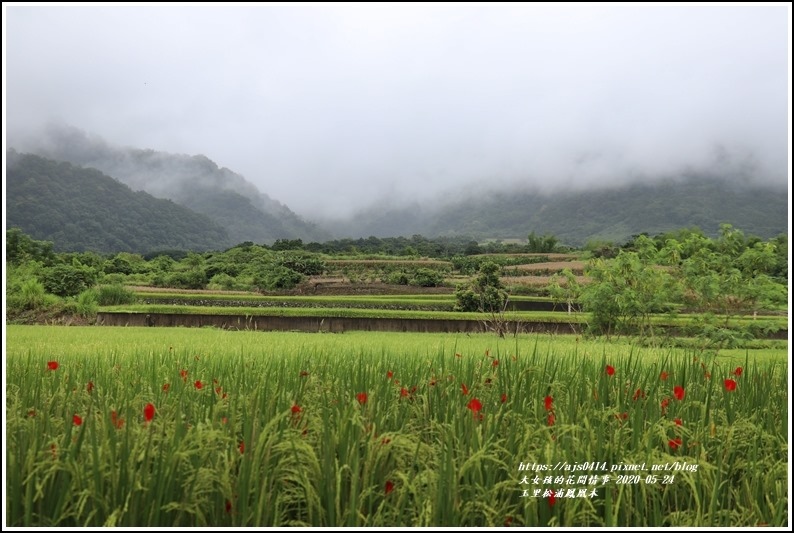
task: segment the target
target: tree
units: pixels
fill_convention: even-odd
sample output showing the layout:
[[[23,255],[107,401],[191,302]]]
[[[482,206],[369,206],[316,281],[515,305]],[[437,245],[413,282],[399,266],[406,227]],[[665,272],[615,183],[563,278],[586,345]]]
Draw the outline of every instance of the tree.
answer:
[[[480,264],[479,273],[470,283],[458,285],[455,292],[457,302],[455,308],[459,311],[469,311],[493,313],[503,312],[508,299],[508,295],[499,277],[501,269],[499,265],[489,260]]]
[[[527,250],[531,253],[551,253],[557,248],[558,240],[555,236],[546,234],[542,236],[537,236],[533,230],[528,236],[528,241]]]
[[[591,314],[590,328],[609,337],[612,333],[621,333],[639,331],[640,335],[653,334],[651,319],[652,314],[670,310],[669,303],[677,299],[678,287],[675,280],[668,271],[657,266],[657,253],[653,241],[643,235],[635,240],[634,251],[620,250],[616,258],[611,260],[599,259],[593,260],[586,270],[592,281],[582,288],[581,299],[583,309]]]

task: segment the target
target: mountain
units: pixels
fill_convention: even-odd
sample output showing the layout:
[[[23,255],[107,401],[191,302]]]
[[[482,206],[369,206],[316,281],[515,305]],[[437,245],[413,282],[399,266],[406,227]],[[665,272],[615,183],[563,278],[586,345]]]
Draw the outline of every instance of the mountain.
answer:
[[[375,235],[381,237],[420,234],[428,237],[466,235],[479,239],[496,238],[524,238],[533,231],[538,235],[553,234],[564,244],[580,247],[590,240],[625,242],[632,236],[645,232],[652,235],[686,227],[697,226],[710,236],[718,236],[720,223],[728,223],[748,234],[767,239],[788,231],[788,193],[785,188],[764,186],[713,175],[693,174],[659,181],[589,190],[543,194],[515,189],[492,192],[485,190],[450,204],[438,204],[435,208],[417,204],[399,208],[377,208],[358,213],[353,219],[328,226],[335,234],[354,238]],[[355,229],[366,228],[366,235]]]
[[[32,141],[28,139],[14,139],[18,147],[35,154],[85,167],[95,168],[136,190],[143,190],[156,197],[169,199],[194,211],[208,216],[227,230],[230,241],[236,244],[242,242],[271,243],[277,239],[302,239],[307,241],[328,240],[330,234],[301,218],[287,207],[261,192],[243,177],[226,168],[219,168],[217,164],[202,154],[192,156],[139,149],[113,146],[101,139],[69,126],[50,125]]]
[[[53,241],[56,251],[93,251],[103,253],[113,253],[122,251],[142,253],[172,249],[201,251],[226,248],[234,244],[226,230],[206,216],[194,212],[169,200],[156,198],[145,192],[135,192],[127,186],[95,169],[80,167],[30,154],[20,154],[13,150],[6,150],[6,202],[5,211],[7,228],[17,227],[36,240]]]

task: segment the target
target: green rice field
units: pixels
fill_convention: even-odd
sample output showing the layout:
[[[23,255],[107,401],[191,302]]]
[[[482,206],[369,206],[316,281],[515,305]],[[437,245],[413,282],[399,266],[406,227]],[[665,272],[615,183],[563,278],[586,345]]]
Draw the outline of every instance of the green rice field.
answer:
[[[788,526],[788,349],[724,350],[716,354],[673,348],[641,348],[624,341],[594,341],[572,336],[529,335],[505,338],[489,335],[348,332],[343,334],[229,331],[206,329],[16,326],[6,327],[6,525],[15,526],[239,527],[244,526]]]

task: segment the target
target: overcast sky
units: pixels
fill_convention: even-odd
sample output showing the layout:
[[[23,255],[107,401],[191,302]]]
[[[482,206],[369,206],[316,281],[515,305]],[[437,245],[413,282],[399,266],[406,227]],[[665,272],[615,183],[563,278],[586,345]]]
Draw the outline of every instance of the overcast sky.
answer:
[[[25,6],[3,4],[4,112],[10,146],[18,131],[56,119],[116,144],[178,153],[201,154],[242,175],[272,197],[305,216],[347,212],[389,195],[397,200],[444,191],[517,181],[545,188],[590,186],[674,174],[684,169],[751,167],[754,179],[787,183],[789,153],[791,8],[788,4],[760,6],[544,5],[361,5],[129,6]]]

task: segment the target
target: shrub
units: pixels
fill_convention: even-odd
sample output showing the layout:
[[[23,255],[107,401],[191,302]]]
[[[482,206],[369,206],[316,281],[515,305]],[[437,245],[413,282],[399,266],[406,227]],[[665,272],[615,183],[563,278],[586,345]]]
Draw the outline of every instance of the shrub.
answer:
[[[114,284],[110,285],[101,285],[96,292],[97,300],[98,305],[104,306],[129,304],[135,302],[135,293],[131,290],[119,284]]]

